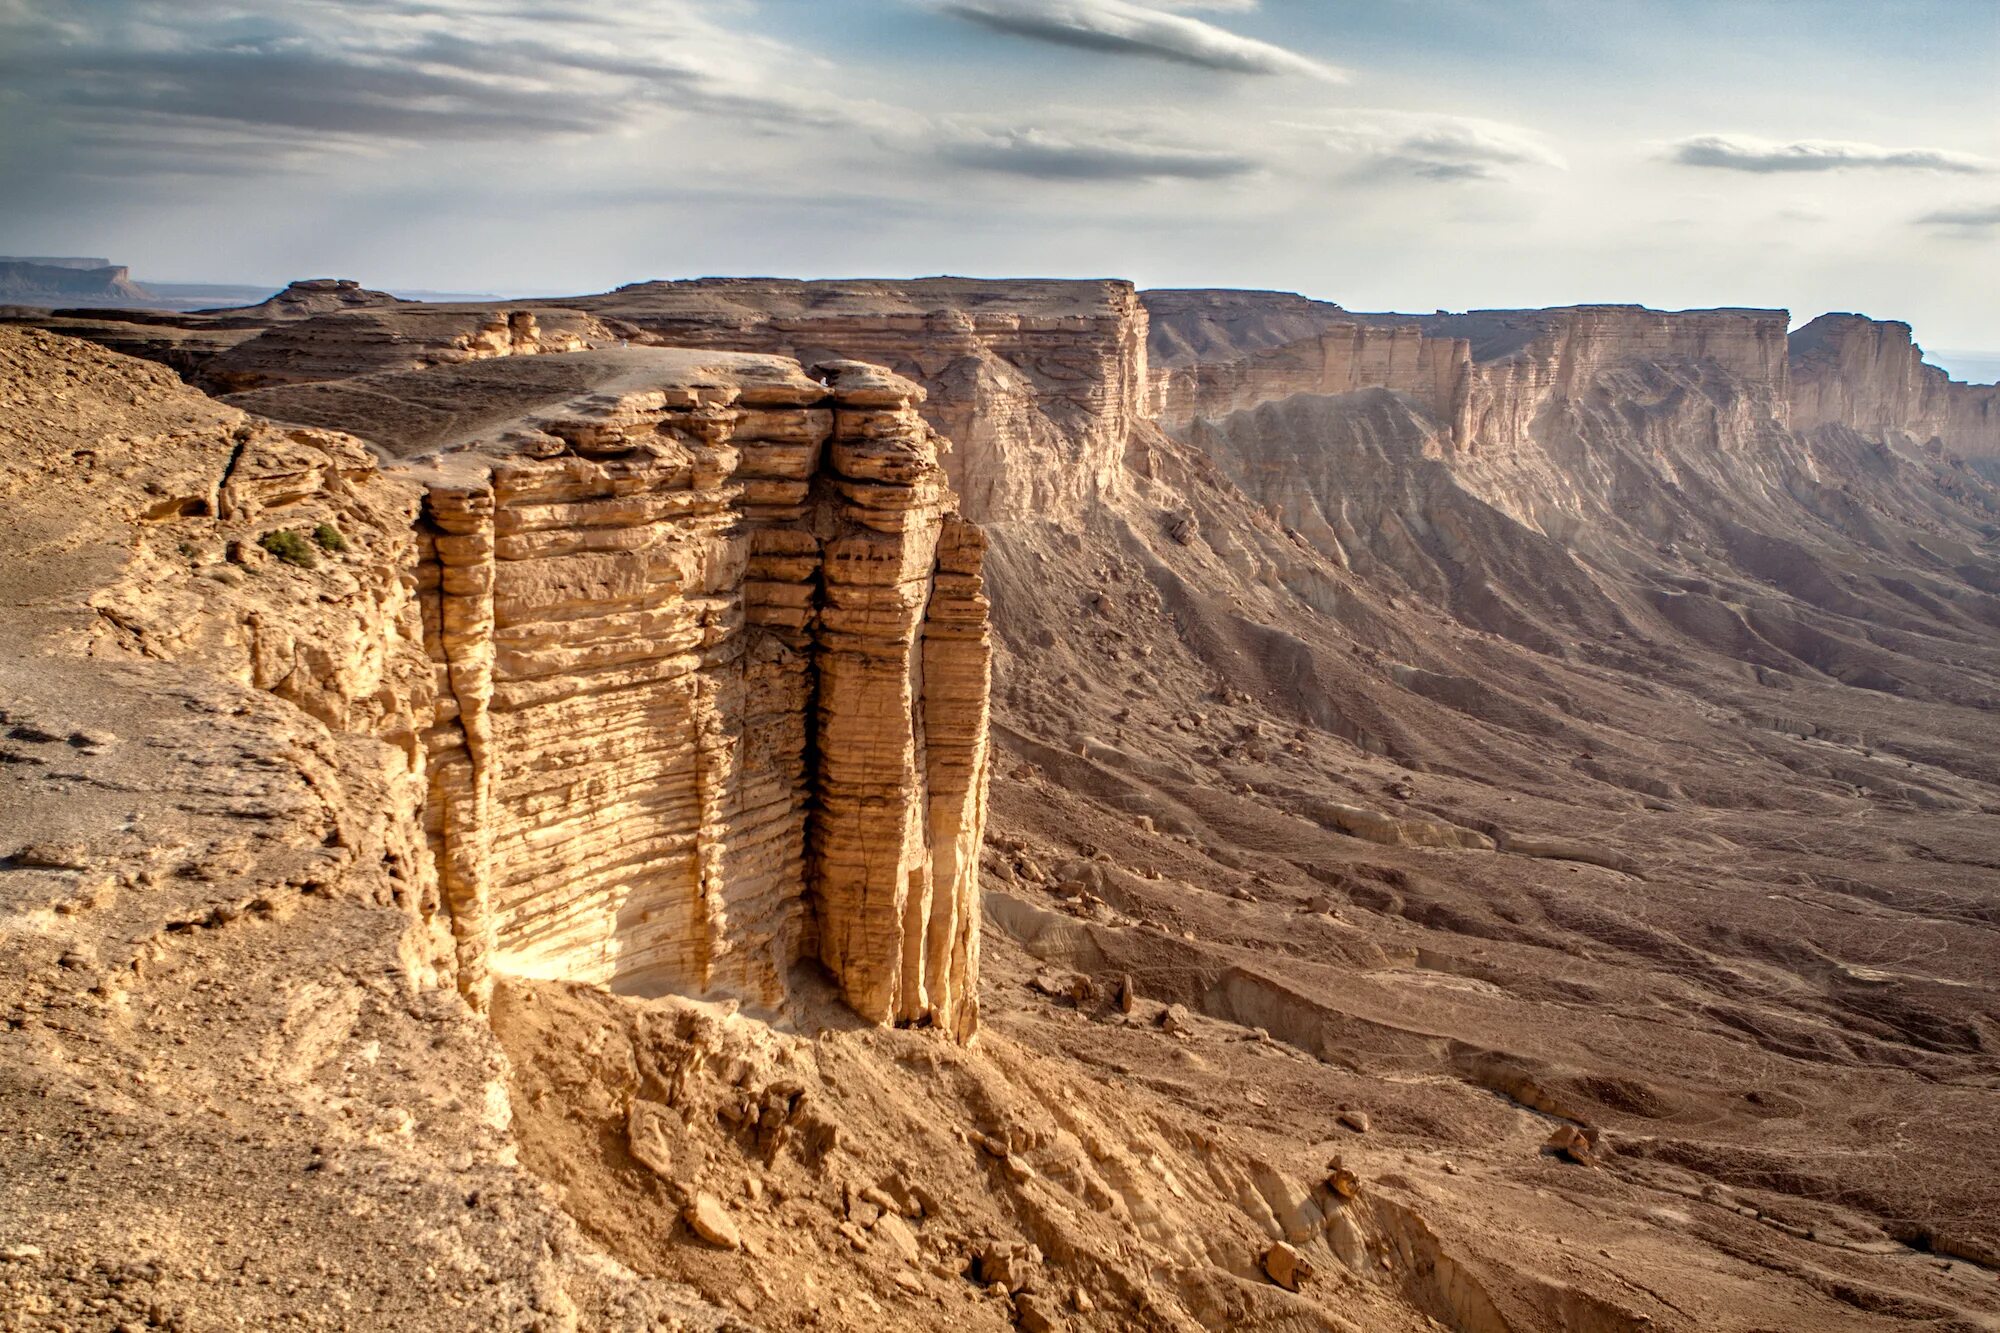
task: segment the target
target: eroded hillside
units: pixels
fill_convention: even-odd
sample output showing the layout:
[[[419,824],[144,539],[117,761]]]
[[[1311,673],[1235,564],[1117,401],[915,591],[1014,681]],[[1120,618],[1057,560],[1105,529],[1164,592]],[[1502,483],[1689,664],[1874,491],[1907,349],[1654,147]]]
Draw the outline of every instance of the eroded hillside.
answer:
[[[1135,294],[1123,283],[792,283],[640,284],[576,301],[414,309],[384,304],[63,327],[175,366],[225,406],[140,363],[49,334],[11,334],[7,517],[27,558],[10,567],[9,745],[10,1105],[30,1128],[14,1148],[4,1211],[30,1253],[0,1271],[31,1319],[161,1316],[193,1329],[294,1314],[322,1325],[700,1326],[726,1317],[779,1327],[1686,1329],[1989,1327],[2000,1315],[1994,1125],[1999,495],[1981,474],[1987,400],[1925,372],[1898,326],[1813,324],[1787,342],[1783,312],[1584,310],[1386,318],[1259,292]],[[326,520],[347,544],[301,569],[257,543]],[[985,747],[985,600],[992,603],[991,757]]]

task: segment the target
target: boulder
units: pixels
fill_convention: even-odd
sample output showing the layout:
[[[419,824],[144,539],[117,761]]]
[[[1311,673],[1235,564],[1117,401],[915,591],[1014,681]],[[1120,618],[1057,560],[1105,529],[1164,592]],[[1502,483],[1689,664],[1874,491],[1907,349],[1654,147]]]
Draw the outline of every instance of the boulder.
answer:
[[[1278,1242],[1267,1249],[1262,1258],[1263,1269],[1272,1282],[1290,1291],[1297,1291],[1314,1277],[1315,1270],[1308,1260],[1290,1243]]]

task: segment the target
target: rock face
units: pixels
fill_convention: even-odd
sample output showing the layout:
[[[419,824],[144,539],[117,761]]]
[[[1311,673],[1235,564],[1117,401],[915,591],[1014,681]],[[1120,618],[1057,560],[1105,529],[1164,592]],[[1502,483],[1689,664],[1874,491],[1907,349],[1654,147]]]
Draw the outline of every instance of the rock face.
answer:
[[[1096,500],[1117,491],[1128,436],[1145,422],[1147,317],[1131,284],[1117,281],[985,281],[941,278],[902,282],[732,279],[642,283],[567,304],[614,323],[622,334],[659,343],[777,354],[812,361],[834,354],[884,365],[926,387],[925,418],[954,444],[944,463],[967,517],[977,522],[1078,517]]]
[[[985,811],[988,652],[979,531],[955,515],[916,386],[874,367],[843,361],[807,373],[778,358],[637,348],[574,353],[550,363],[561,374],[527,379],[469,363],[247,395],[269,414],[302,418],[332,410],[406,460],[401,470],[423,486],[425,519],[412,569],[440,702],[424,730],[429,835],[458,947],[460,989],[482,1004],[494,972],[579,980],[636,993],[727,993],[773,1007],[801,957],[821,960],[856,1011],[877,1022],[930,1022],[967,1036],[976,1026],[976,857]],[[406,406],[456,404],[439,419]]]
[[[1958,384],[1939,368],[1924,362],[1907,323],[1879,321],[1852,314],[1825,314],[1802,327],[1790,338],[1792,425],[1802,431],[1835,424],[1871,437],[1892,434],[1939,440],[1952,452],[1975,458],[2000,458],[2000,386]]]
[[[1784,401],[1788,376],[1785,312],[1748,310],[1661,312],[1630,306],[1590,306],[1528,311],[1487,311],[1424,317],[1356,315],[1290,342],[1263,346],[1221,362],[1196,361],[1154,373],[1149,400],[1162,425],[1172,429],[1298,394],[1337,395],[1378,388],[1400,395],[1437,424],[1451,448],[1461,453],[1511,454],[1529,440],[1539,415],[1554,402],[1573,397],[1608,368],[1641,362],[1700,362],[1745,381],[1769,384],[1778,402]]]
[[[76,259],[19,259],[0,257],[0,301],[32,304],[80,301],[129,301],[136,304],[152,299],[152,293],[130,280],[129,268],[104,261]]]
[[[573,310],[528,310],[499,307],[438,305],[367,300],[347,301],[340,292],[310,291],[288,301],[290,290],[272,299],[279,305],[268,314],[273,326],[203,362],[194,377],[199,386],[216,393],[337,379],[378,371],[413,369],[500,357],[571,351],[612,340],[612,335],[594,320]],[[250,315],[233,311],[216,314],[215,322],[238,325]],[[337,308],[314,315],[313,306],[329,301]]]
[[[1149,407],[1163,426],[1182,427],[1199,417],[1216,417],[1296,393],[1339,394],[1375,387],[1406,393],[1425,411],[1461,434],[1472,380],[1468,344],[1462,339],[1431,337],[1412,325],[1385,327],[1349,322],[1220,363],[1203,361],[1155,371],[1149,386]]]

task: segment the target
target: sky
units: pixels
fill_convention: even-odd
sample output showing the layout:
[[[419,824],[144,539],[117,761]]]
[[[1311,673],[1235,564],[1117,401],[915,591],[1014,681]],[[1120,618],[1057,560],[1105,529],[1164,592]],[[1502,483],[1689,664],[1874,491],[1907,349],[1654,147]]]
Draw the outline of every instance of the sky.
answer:
[[[1127,277],[1143,285],[1290,289],[1364,310],[1460,309],[1599,301],[1857,311],[1911,322],[1926,347],[2000,349],[2000,0],[714,0],[0,0],[0,253],[104,255],[155,281],[274,283],[301,276],[353,276],[372,286],[523,294],[592,291],[647,278],[719,274]]]

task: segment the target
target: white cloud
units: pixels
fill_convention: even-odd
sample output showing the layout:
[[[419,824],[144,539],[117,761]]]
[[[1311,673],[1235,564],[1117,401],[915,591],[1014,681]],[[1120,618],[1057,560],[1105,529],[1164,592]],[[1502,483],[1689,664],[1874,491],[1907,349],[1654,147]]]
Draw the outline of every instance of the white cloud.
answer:
[[[1313,123],[1288,123],[1285,127],[1308,132],[1339,153],[1352,157],[1373,172],[1447,181],[1502,178],[1521,168],[1566,170],[1566,161],[1537,132],[1500,121],[1438,113],[1359,109],[1333,112]]]
[[[1740,135],[1712,134],[1684,138],[1668,146],[1667,158],[1677,164],[1761,174],[1831,171],[1860,168],[1979,174],[1992,170],[1993,164],[1982,158],[1950,150],[1924,147],[1889,148],[1867,143],[1829,140],[1775,141]]]
[[[1136,3],[1132,0],[928,0],[932,7],[996,31],[1051,43],[1118,54],[1147,56],[1224,72],[1261,75],[1299,75],[1325,81],[1342,81],[1345,75],[1331,65],[1268,42],[1247,37],[1173,10],[1250,11],[1255,4],[1225,3],[1161,5]]]
[[[2000,202],[1992,205],[1935,210],[1916,219],[1922,225],[1955,228],[1970,232],[2000,230]]]
[[[667,0],[581,10],[558,0],[296,0],[261,6],[225,0],[50,0],[40,5],[0,4],[0,80],[59,110],[83,144],[94,135],[124,137],[137,149],[154,142],[178,158],[198,156],[204,139],[239,166],[263,144],[270,158],[433,141],[517,141],[606,132],[665,111],[711,113],[768,125],[849,124],[854,112],[795,76],[813,60],[778,41],[721,27],[706,0]]]
[[[1033,127],[996,129],[953,123],[945,126],[936,152],[957,165],[1048,180],[1089,181],[1184,180],[1217,180],[1249,174],[1259,168],[1258,160],[1244,154],[1189,145],[1145,141],[1132,135],[1051,131]]]

